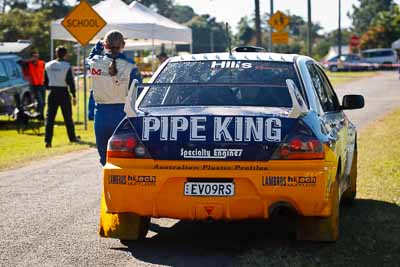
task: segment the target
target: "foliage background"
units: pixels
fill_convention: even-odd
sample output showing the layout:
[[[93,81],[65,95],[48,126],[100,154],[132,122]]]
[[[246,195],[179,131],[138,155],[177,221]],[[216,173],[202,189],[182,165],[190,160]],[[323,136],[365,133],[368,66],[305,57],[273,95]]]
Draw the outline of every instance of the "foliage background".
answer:
[[[0,16],[0,41],[9,42],[16,41],[20,39],[31,40],[34,46],[45,60],[49,60],[50,30],[50,21],[64,17],[72,7],[67,0],[0,0],[0,7],[2,12]],[[238,25],[230,25],[227,32],[224,23],[207,14],[196,14],[190,6],[176,4],[173,0],[140,0],[140,2],[167,17],[192,28],[193,34],[193,53],[211,52],[211,38],[214,38],[214,52],[226,51],[230,40],[232,40],[232,46],[241,45],[256,45],[254,15],[242,17]],[[358,0],[358,5],[354,6],[352,12],[347,14],[352,20],[353,26],[348,29],[342,29],[342,44],[347,45],[351,36],[356,35],[361,36],[361,49],[384,47],[390,47],[391,43],[400,38],[400,10],[398,5],[391,0]],[[274,51],[281,52],[306,54],[307,23],[304,18],[286,11],[284,12],[290,16],[290,23],[287,29],[290,35],[289,44],[275,46]],[[331,46],[337,45],[337,30],[330,32],[324,33],[322,27],[317,23],[312,23],[312,56],[319,60],[325,56]],[[262,46],[268,48],[269,39],[268,26],[265,21],[270,17],[268,13],[261,14]],[[92,4],[96,4],[100,0],[88,0]],[[178,46],[177,51],[188,48],[184,46]],[[133,0],[123,0],[129,4]],[[72,42],[66,45],[72,48]],[[231,33],[235,27],[236,34]]]

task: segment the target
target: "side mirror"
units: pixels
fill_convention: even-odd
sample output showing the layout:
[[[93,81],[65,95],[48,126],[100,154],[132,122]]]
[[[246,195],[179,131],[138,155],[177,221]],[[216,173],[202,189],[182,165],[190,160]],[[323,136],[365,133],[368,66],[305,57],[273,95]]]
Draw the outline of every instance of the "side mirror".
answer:
[[[364,99],[365,98],[361,95],[345,95],[343,98],[342,105],[342,109],[344,110],[359,109],[363,108],[365,104]]]

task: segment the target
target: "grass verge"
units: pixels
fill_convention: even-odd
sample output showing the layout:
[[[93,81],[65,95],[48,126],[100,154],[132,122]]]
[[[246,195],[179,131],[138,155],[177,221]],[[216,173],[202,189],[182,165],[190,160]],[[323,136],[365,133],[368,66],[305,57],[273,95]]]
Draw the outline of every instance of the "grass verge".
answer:
[[[345,83],[364,78],[372,77],[378,73],[373,71],[357,72],[334,72],[326,71],[327,76],[328,74],[329,79],[333,85],[336,85]]]
[[[324,243],[292,241],[273,234],[260,240],[239,257],[239,265],[244,266],[396,266],[400,261],[400,244],[398,239],[400,235],[400,141],[400,109],[366,128],[359,134],[358,147],[359,151],[358,184],[357,200],[350,206],[341,205],[340,218],[340,239],[335,243]]]
[[[79,93],[79,121],[77,124],[77,110],[78,106],[73,106],[73,118],[75,125],[76,134],[81,137],[83,143],[70,143],[67,134],[66,129],[60,108],[58,109],[54,131],[52,144],[53,148],[45,149],[44,136],[45,131],[43,123],[41,126],[38,122],[31,123],[40,126],[39,131],[28,129],[22,133],[18,134],[16,128],[15,122],[4,116],[0,116],[0,170],[17,167],[31,161],[48,158],[57,155],[61,155],[70,152],[82,150],[95,146],[95,141],[92,121],[88,121],[88,129],[84,131],[83,119],[84,121],[83,104],[83,89]]]

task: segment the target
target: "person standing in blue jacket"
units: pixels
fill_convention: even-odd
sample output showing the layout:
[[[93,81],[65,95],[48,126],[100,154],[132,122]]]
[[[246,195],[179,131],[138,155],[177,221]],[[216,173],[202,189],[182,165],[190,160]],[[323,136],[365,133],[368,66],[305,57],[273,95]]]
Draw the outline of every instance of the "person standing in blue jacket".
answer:
[[[126,57],[122,52],[125,45],[124,38],[121,32],[113,30],[105,34],[104,42],[99,41],[92,50],[87,60],[92,79],[92,84],[93,96],[95,101],[94,126],[96,142],[101,164],[105,166],[106,160],[107,142],[120,122],[125,117],[124,106],[130,85],[135,78],[140,84],[142,81],[140,74],[133,60]]]

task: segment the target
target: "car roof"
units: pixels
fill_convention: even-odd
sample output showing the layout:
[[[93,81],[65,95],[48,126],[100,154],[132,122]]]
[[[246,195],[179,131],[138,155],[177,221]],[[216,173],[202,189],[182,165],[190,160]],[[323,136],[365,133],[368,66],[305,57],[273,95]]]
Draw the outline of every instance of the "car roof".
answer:
[[[0,59],[8,59],[17,60],[21,58],[17,55],[13,54],[1,54],[0,52]]]
[[[369,52],[384,51],[394,51],[394,49],[390,48],[378,48],[374,49],[371,49],[363,50],[362,53],[365,52]]]
[[[297,57],[306,57],[295,54],[270,53],[268,52],[236,52],[230,53],[227,52],[223,53],[208,53],[187,55],[177,56],[171,58],[169,62],[173,62],[196,61],[201,61],[224,60],[240,60],[261,61],[267,61],[286,62],[293,63]]]

